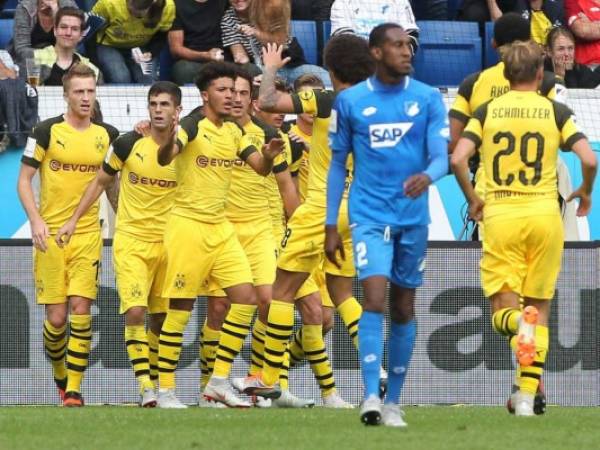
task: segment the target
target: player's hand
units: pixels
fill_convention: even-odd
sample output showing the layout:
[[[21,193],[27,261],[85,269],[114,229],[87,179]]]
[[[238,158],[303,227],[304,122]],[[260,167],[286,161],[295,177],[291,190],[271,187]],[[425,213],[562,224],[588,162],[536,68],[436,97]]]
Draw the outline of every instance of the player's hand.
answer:
[[[310,146],[308,142],[303,138],[292,131],[290,131],[289,133],[288,131],[288,136],[291,141],[302,145],[308,150],[310,150]]]
[[[270,140],[268,144],[264,145],[262,149],[262,153],[265,158],[269,160],[273,160],[276,156],[282,152],[284,148],[284,141],[279,138],[275,138]]]
[[[150,134],[150,128],[151,124],[149,120],[142,120],[135,124],[134,129],[135,132],[145,137],[149,136]]]
[[[268,43],[262,50],[262,55],[263,63],[266,68],[269,67],[278,70],[282,68],[290,61],[290,57],[283,58],[282,55],[284,48],[283,46],[272,43]]]
[[[340,235],[335,225],[327,225],[325,228],[325,252],[327,259],[335,265],[339,269],[341,269],[341,263],[337,259],[337,253],[339,250],[341,260],[345,260],[345,255],[343,243]]]
[[[425,192],[428,188],[431,183],[431,180],[429,176],[423,173],[419,173],[411,176],[404,183],[404,192],[407,197],[415,199]]]
[[[579,217],[583,217],[588,215],[591,208],[591,204],[592,202],[590,193],[586,192],[583,188],[584,187],[580,187],[576,190],[568,197],[567,202],[569,202],[576,198],[579,199],[579,203],[576,214]]]
[[[47,246],[46,241],[50,236],[49,228],[43,219],[39,219],[31,222],[31,231],[32,241],[35,248],[43,252],[47,251]]]
[[[76,222],[70,220],[60,228],[56,234],[55,239],[56,242],[59,247],[62,248],[69,242],[72,235],[74,234],[76,226]]]
[[[483,219],[483,215],[484,201],[480,197],[476,196],[471,200],[469,202],[469,206],[468,210],[469,218],[479,222]]]

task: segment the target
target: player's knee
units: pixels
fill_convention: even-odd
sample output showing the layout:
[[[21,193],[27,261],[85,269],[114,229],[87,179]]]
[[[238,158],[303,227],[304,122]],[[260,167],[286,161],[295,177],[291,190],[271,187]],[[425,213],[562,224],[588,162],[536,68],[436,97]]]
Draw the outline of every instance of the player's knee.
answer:
[[[390,317],[392,321],[397,323],[404,324],[409,322],[414,319],[414,308],[413,303],[409,302],[390,302]]]
[[[81,299],[75,300],[74,298],[71,302],[70,313],[74,315],[89,315],[91,311],[91,301],[85,299]]]
[[[219,330],[221,327],[229,311],[230,307],[230,303],[227,298],[211,298],[209,301],[209,305],[207,313],[207,323],[209,327],[215,330]]]
[[[157,336],[160,335],[160,332],[164,321],[166,316],[166,313],[156,313],[154,314],[149,314],[148,317],[148,322],[150,330]]]
[[[143,325],[145,321],[146,308],[138,306],[139,307],[132,307],[127,310],[125,319],[127,325]]]
[[[55,328],[61,328],[65,326],[67,321],[67,313],[66,308],[65,310],[49,311],[47,314],[47,319],[50,324]]]
[[[323,336],[327,335],[327,333],[333,329],[334,325],[334,319],[333,308],[326,307],[322,307],[322,320],[323,332]]]
[[[321,303],[319,297],[315,295],[311,295],[301,300],[301,305],[300,312],[301,310],[302,320],[303,324],[308,325],[321,325],[323,320]]]

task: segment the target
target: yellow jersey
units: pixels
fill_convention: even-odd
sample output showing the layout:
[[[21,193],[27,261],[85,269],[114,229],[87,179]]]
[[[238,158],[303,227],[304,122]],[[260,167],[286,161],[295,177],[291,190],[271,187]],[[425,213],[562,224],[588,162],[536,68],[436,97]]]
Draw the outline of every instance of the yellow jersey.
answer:
[[[296,152],[300,152],[297,163],[297,169],[293,175],[293,176],[297,177],[298,183],[298,188],[301,201],[304,202],[306,198],[308,183],[309,165],[308,161],[309,155],[307,148],[302,145],[298,145]],[[306,142],[310,144],[312,136],[302,132],[296,122],[288,122],[286,128],[288,133],[292,132],[303,139]]]
[[[87,186],[94,178],[112,142],[119,134],[117,129],[107,124],[94,122],[85,130],[78,130],[69,125],[62,115],[41,122],[34,127],[32,135],[28,140],[22,159],[22,163],[40,169],[40,199],[39,212],[53,235],[72,216]],[[75,233],[99,231],[99,202],[97,201],[79,221]]]
[[[224,121],[220,127],[198,113],[193,113],[181,120],[177,138],[181,152],[175,160],[177,187],[172,214],[207,223],[219,223],[225,221],[225,205],[231,181],[232,170],[235,165],[241,165],[253,152],[257,151],[256,139],[243,134],[243,130],[235,122]]]
[[[121,171],[120,185],[116,227],[117,232],[129,234],[142,241],[149,242],[162,242],[166,222],[175,197],[176,181],[174,162],[164,167],[158,164],[157,157],[159,146],[151,136],[144,137],[136,132],[131,132],[119,137],[114,143],[103,164],[103,170],[112,176]]]
[[[488,219],[500,214],[518,217],[545,214],[559,214],[556,169],[559,148],[569,149],[579,140],[586,137],[577,129],[572,111],[563,104],[548,99],[533,91],[511,91],[486,103],[477,109],[463,132],[463,136],[473,141],[480,150],[482,164],[485,172],[485,197],[484,218]]]

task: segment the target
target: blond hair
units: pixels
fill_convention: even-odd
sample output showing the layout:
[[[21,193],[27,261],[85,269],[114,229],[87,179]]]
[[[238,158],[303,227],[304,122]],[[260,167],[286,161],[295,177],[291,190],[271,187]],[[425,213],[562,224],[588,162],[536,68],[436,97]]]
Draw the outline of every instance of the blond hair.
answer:
[[[539,68],[543,66],[544,59],[544,55],[542,47],[534,41],[530,40],[528,41],[516,41],[508,46],[503,52],[502,57],[504,64],[504,75],[511,84],[521,83],[535,81]]]
[[[93,78],[96,82],[96,74],[89,66],[85,64],[80,62],[75,64],[64,74],[62,78],[63,88],[66,93],[70,85],[70,81],[74,78]]]

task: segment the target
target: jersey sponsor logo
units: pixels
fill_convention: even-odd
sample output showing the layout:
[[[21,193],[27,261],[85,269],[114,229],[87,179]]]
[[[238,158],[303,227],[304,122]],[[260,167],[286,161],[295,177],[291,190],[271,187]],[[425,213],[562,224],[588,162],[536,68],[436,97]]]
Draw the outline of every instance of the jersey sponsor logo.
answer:
[[[128,175],[128,179],[130,183],[135,184],[140,184],[144,185],[155,186],[163,188],[169,188],[176,187],[177,185],[176,181],[172,180],[167,180],[148,177],[140,176],[134,172],[130,172]]]
[[[217,158],[209,158],[205,156],[201,155],[196,158],[196,163],[199,168],[215,167],[232,168],[234,165],[241,166],[245,163],[240,159],[235,159],[233,160]]]
[[[79,164],[63,163],[59,161],[55,160],[50,160],[49,165],[50,169],[54,171],[76,172],[85,173],[94,173],[98,171],[99,167],[98,165]]]
[[[368,117],[376,113],[378,108],[371,106],[366,108],[362,111],[362,115],[366,117]]]
[[[412,127],[414,123],[406,122],[397,122],[399,123],[376,124],[369,125],[370,144],[372,148],[386,148],[395,147]]]
[[[408,101],[404,103],[404,110],[406,114],[410,117],[413,117],[419,114],[420,110],[419,104],[417,102],[413,101]]]
[[[32,138],[28,138],[27,141],[24,151],[24,156],[31,158],[34,157],[35,150],[36,144],[36,140]]]

